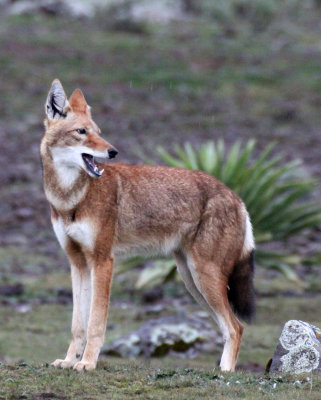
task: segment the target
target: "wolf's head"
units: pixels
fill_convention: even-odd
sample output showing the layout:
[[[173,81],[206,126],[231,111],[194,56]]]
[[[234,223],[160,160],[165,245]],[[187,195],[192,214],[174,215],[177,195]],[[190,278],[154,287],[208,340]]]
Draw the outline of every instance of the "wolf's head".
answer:
[[[87,174],[94,178],[99,178],[102,174],[104,170],[100,170],[95,162],[101,163],[116,156],[118,151],[100,136],[101,131],[92,119],[90,109],[81,90],[76,88],[68,100],[60,81],[56,79],[53,82],[49,92],[45,106],[46,116],[45,123],[46,131],[42,143],[41,152],[43,156],[44,147],[48,148],[56,168],[67,173],[79,169],[85,170]]]

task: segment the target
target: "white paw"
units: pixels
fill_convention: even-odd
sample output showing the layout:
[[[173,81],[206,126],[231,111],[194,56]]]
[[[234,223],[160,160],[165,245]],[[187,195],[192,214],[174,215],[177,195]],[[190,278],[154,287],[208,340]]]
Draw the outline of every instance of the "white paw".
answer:
[[[91,362],[79,361],[81,362],[77,362],[74,366],[73,369],[77,371],[85,371],[92,370],[96,368],[96,364]]]
[[[75,363],[69,360],[58,359],[51,363],[50,365],[55,368],[71,368],[74,364]]]

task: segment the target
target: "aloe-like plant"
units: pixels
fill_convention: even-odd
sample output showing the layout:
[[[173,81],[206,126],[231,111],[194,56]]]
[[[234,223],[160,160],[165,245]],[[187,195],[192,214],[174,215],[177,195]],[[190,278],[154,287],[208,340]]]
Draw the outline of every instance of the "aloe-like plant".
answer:
[[[298,255],[292,255],[260,250],[260,243],[275,241],[285,241],[293,235],[297,234],[306,229],[313,229],[321,224],[321,211],[319,206],[309,198],[316,187],[316,181],[311,179],[305,179],[298,167],[303,163],[299,160],[284,163],[282,155],[272,156],[272,151],[276,144],[271,144],[254,158],[255,140],[249,140],[243,148],[239,140],[228,150],[223,140],[218,140],[216,144],[213,140],[195,149],[188,142],[182,147],[175,147],[176,156],[171,155],[163,148],[158,148],[158,154],[167,165],[185,168],[202,170],[216,177],[240,195],[246,205],[250,215],[258,248],[256,254],[256,261],[263,266],[278,269],[290,279],[294,280],[298,279],[292,266],[303,261]],[[173,276],[172,269],[176,266],[173,261],[164,260],[165,268],[159,268],[159,262],[155,262],[155,268],[151,267],[144,271],[136,283],[139,288],[158,283],[163,279]]]

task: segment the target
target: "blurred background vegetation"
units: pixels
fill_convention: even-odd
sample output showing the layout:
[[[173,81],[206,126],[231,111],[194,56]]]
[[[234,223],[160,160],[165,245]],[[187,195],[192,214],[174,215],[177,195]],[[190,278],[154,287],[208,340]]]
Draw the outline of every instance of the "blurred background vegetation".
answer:
[[[320,27],[321,5],[320,0],[262,0],[100,1],[16,1],[0,1],[0,55],[1,89],[0,124],[0,302],[0,356],[6,362],[18,360],[51,361],[65,351],[69,334],[71,299],[68,265],[51,229],[48,206],[43,193],[39,149],[39,143],[43,132],[44,102],[52,80],[59,77],[69,95],[76,86],[83,90],[105,138],[120,151],[117,161],[166,163],[207,170],[225,181],[248,198],[258,239],[260,255],[256,278],[258,301],[258,319],[255,327],[249,328],[240,357],[241,364],[257,363],[262,369],[273,348],[281,325],[286,319],[300,317],[318,325],[317,307],[321,290],[320,200],[321,148],[320,122],[321,90],[321,44]],[[127,272],[115,276],[108,341],[130,331],[148,316],[144,310],[152,302],[162,302],[164,314],[198,307],[186,293],[181,282],[174,280],[151,289],[143,283],[135,287],[144,267],[156,265],[151,262],[133,260],[128,269],[120,265],[116,270]],[[156,267],[168,277],[172,277],[173,261],[157,260]],[[204,365],[210,365],[214,357],[203,356]],[[45,322],[49,312],[53,322]],[[270,321],[271,310],[278,310]]]

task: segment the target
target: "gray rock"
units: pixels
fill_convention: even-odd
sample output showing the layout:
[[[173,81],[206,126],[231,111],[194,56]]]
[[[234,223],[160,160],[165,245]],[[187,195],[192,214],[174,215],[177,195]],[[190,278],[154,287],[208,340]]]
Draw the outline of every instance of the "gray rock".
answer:
[[[62,15],[77,18],[92,18],[98,12],[101,14],[105,14],[108,19],[107,13],[112,12],[120,17],[134,22],[165,23],[175,20],[186,18],[182,1],[172,0],[137,0],[130,2],[123,0],[79,0],[75,1],[63,0],[17,0],[13,1],[7,0],[0,0],[0,8],[5,9],[7,14],[12,15],[29,14],[42,13],[54,15]]]
[[[279,343],[273,356],[270,372],[283,372],[293,374],[308,373],[306,372],[316,371],[321,372],[321,330],[318,328],[306,322],[295,320],[289,320],[284,326],[283,330],[279,339]]]
[[[8,10],[8,14],[14,15],[27,14],[42,13],[56,15],[68,15],[72,17],[93,17],[96,11],[99,7],[103,7],[110,3],[110,1],[96,0],[80,0],[73,2],[66,0],[16,0],[18,1],[4,3]]]
[[[151,23],[168,23],[172,21],[184,19],[183,5],[181,1],[165,0],[141,0],[133,3],[131,10],[131,18],[135,21],[141,22],[143,21]]]
[[[21,0],[12,3],[8,8],[8,13],[12,15],[30,14],[34,14],[39,12],[51,14],[56,15],[63,15],[66,11],[65,3],[61,0],[54,1],[56,0]]]
[[[102,349],[102,354],[122,357],[127,358],[140,356],[151,357],[156,357],[165,355],[169,353],[178,354],[184,354],[188,357],[194,357],[205,348],[218,346],[222,344],[222,338],[213,328],[212,324],[204,319],[200,319],[194,316],[185,317],[179,316],[170,316],[151,320],[141,326],[138,330],[127,335],[113,342]]]

